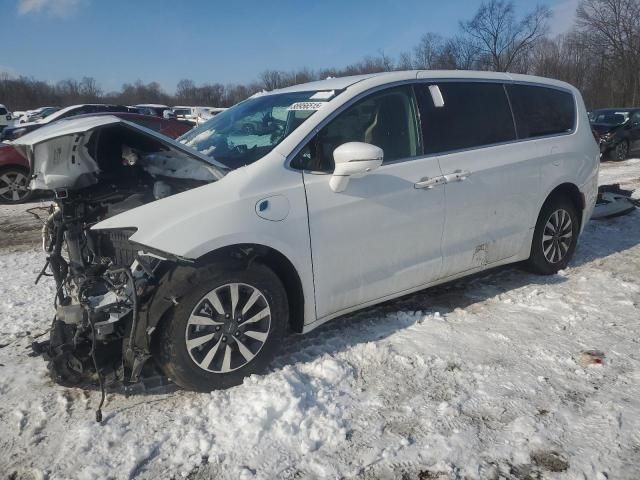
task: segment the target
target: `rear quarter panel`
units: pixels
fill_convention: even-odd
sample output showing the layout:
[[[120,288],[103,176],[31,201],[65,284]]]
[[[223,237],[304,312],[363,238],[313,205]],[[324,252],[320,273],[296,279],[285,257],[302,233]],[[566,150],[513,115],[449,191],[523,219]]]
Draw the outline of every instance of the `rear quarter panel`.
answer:
[[[540,158],[541,176],[541,188],[538,205],[538,212],[550,194],[555,188],[564,183],[569,183],[577,186],[584,195],[586,204],[583,213],[582,229],[588,220],[597,196],[597,188],[599,165],[599,148],[592,134],[586,110],[581,95],[577,90],[573,89],[573,93],[576,100],[577,117],[575,130],[572,134],[553,137],[544,140],[551,149],[548,156]],[[533,228],[537,219],[537,214],[532,223]]]

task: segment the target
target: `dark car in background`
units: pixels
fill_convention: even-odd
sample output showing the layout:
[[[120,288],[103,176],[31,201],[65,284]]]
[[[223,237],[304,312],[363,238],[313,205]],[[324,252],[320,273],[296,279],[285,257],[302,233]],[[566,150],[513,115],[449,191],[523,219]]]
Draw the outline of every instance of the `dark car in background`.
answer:
[[[591,128],[597,133],[599,138],[600,148],[603,158],[619,161],[626,159],[631,151],[638,149],[640,146],[640,108],[610,108],[594,110],[590,113]]]
[[[102,104],[83,104],[66,107],[59,110],[38,121],[24,123],[6,128],[2,131],[0,141],[9,141],[17,139],[25,134],[41,127],[55,121],[84,114],[92,114],[105,112],[110,113],[121,113],[132,112],[131,108],[125,106]]]
[[[15,204],[29,201],[33,194],[29,187],[30,167],[28,161],[10,144],[0,144],[0,204]],[[166,119],[152,116],[121,112],[104,112],[97,114],[87,114],[73,117],[78,118],[92,116],[113,115],[153,130],[174,139],[182,135],[191,129],[191,125],[172,119]]]

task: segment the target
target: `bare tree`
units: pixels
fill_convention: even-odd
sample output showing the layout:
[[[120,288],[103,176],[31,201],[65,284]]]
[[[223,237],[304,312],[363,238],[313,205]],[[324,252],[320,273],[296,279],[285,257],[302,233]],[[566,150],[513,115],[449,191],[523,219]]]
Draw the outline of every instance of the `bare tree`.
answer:
[[[640,87],[638,76],[640,69],[640,0],[582,0],[577,10],[576,35],[580,38],[583,47],[591,53],[592,57],[600,59],[600,65],[609,77],[609,88],[616,92],[615,99],[620,104],[636,105],[640,100]]]
[[[92,77],[83,77],[81,81],[79,82],[78,87],[79,96],[82,103],[89,103],[98,102],[102,95],[102,91],[98,85],[96,80]]]
[[[444,48],[444,42],[442,36],[430,32],[423,35],[420,40],[419,44],[414,47],[414,68],[421,69],[429,69],[438,68]]]
[[[474,17],[469,21],[459,23],[464,36],[476,47],[480,65],[486,69],[498,71],[508,71],[522,56],[527,55],[536,42],[545,36],[548,30],[548,23],[551,13],[547,7],[538,6],[518,22],[515,17],[514,1],[490,0],[487,2],[483,2]]]
[[[189,105],[195,101],[195,92],[196,88],[195,84],[192,80],[188,79],[183,79],[178,82],[176,90],[176,99],[179,103]]]
[[[378,51],[378,59],[379,64],[383,69],[383,71],[393,71],[395,66],[394,63],[393,59],[386,54],[385,54],[384,50],[380,49]]]
[[[411,54],[408,52],[403,52],[401,53],[400,53],[398,61],[396,66],[398,70],[410,70],[414,68]]]
[[[479,54],[478,49],[474,43],[465,37],[459,35],[447,40],[443,48],[439,68],[466,70],[477,68],[476,64]]]
[[[285,85],[284,76],[287,75],[280,71],[274,70],[266,70],[261,73],[260,78],[263,84],[264,89],[268,91],[284,87]]]
[[[104,94],[95,78],[86,77],[81,80],[68,79],[52,84],[27,77],[0,73],[0,99],[12,109],[21,110],[47,105],[65,106],[85,102],[106,102],[124,104],[149,103],[231,106],[264,89],[271,90],[295,84],[331,77],[382,72],[397,69],[484,69],[532,73],[567,81],[580,89],[589,108],[604,106],[636,106],[640,99],[640,0],[580,0],[575,27],[567,34],[551,39],[546,36],[549,11],[546,7],[537,7],[520,19],[516,18],[513,2],[505,0],[485,0],[471,20],[460,23],[460,34],[448,38],[426,32],[417,45],[393,59],[382,51],[345,66],[314,70],[303,68],[290,71],[268,70],[259,75],[259,81],[246,84],[223,85],[216,83],[197,84],[188,78],[178,82],[175,95],[168,95],[156,81],[146,84],[140,81],[124,84],[120,90]]]

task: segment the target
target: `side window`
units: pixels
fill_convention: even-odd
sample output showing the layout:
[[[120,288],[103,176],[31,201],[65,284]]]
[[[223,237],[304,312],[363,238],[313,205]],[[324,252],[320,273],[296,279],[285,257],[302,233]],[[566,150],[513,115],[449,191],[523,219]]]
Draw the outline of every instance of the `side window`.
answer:
[[[640,111],[635,111],[637,112],[634,112],[631,118],[631,124],[636,127],[639,126],[640,126]]]
[[[468,82],[442,82],[437,84],[445,104],[436,108],[428,84],[419,84],[415,90],[419,102],[425,153],[433,154],[443,152],[479,147],[513,140],[516,138],[513,120],[507,97],[502,84],[496,83]]]
[[[0,107],[0,115],[5,115],[7,114],[7,110],[4,108]]]
[[[333,151],[343,143],[357,141],[376,145],[384,150],[384,163],[416,156],[423,153],[417,123],[417,111],[412,86],[400,86],[373,93],[349,107],[326,125],[298,154],[291,163],[292,167],[317,171],[334,171]]]
[[[506,86],[513,110],[518,132],[518,138],[524,139],[571,132],[575,123],[575,104],[573,95],[568,92],[540,86],[514,84]]]

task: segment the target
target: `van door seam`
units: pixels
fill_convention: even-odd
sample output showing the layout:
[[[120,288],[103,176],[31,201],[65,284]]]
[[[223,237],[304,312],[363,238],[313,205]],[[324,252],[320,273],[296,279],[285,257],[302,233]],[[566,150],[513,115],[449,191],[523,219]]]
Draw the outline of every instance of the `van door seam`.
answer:
[[[318,320],[317,307],[317,300],[318,302],[316,291],[315,273],[314,266],[313,248],[311,236],[310,221],[309,203],[307,193],[305,179],[303,170],[301,173],[301,177],[305,198],[307,217],[307,223],[309,243],[310,254],[311,260],[312,280],[314,301],[314,307],[315,317],[314,322]],[[304,318],[303,320],[303,326],[304,324]]]

